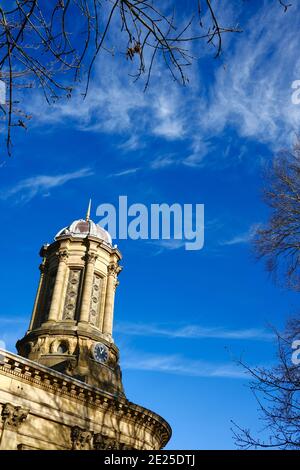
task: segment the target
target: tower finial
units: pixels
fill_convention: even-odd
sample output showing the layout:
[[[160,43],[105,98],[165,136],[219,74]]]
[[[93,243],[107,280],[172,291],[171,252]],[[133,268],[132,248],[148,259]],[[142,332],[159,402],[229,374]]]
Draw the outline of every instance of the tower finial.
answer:
[[[91,200],[90,198],[89,203],[86,215],[86,222],[89,222],[90,218],[91,208]]]

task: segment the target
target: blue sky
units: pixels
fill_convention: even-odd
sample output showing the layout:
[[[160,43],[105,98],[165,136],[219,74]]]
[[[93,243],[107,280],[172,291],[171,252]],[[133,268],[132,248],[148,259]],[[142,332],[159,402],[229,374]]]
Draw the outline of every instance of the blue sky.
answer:
[[[129,399],[156,411],[169,421],[174,431],[168,449],[233,449],[230,419],[256,431],[263,428],[256,411],[257,405],[247,386],[247,379],[234,360],[241,356],[251,365],[270,365],[276,358],[268,324],[282,327],[286,318],[298,310],[297,296],[274,285],[251,251],[251,237],[256,226],[267,220],[268,212],[261,199],[263,165],[280,149],[291,145],[297,131],[300,108],[291,102],[291,83],[300,78],[299,37],[300,7],[295,4],[285,14],[276,1],[236,2],[244,7],[226,6],[225,20],[233,24],[240,23],[244,33],[237,35],[227,35],[224,41],[224,54],[220,60],[214,60],[209,46],[193,50],[198,59],[189,72],[190,84],[185,88],[173,83],[158,62],[150,88],[145,95],[142,83],[132,83],[130,65],[120,56],[102,55],[96,65],[88,97],[83,102],[79,90],[71,100],[48,108],[37,91],[26,97],[26,105],[33,116],[29,131],[15,133],[13,158],[2,156],[0,163],[1,255],[0,337],[10,350],[27,329],[38,281],[39,249],[42,244],[51,241],[58,230],[77,218],[84,216],[89,198],[93,199],[92,217],[97,223],[96,206],[104,202],[117,205],[119,195],[128,195],[128,203],[205,203],[205,245],[202,251],[187,251],[179,244],[147,241],[115,240],[124,256],[115,309],[115,340],[120,349],[125,389]]]

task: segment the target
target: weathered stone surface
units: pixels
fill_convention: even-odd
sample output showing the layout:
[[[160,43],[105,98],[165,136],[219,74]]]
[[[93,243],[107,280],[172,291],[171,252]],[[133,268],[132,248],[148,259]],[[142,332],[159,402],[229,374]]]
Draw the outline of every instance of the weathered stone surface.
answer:
[[[116,398],[113,394],[103,391],[29,360],[7,352],[2,352],[4,360],[0,367],[0,449],[89,449],[101,450],[106,449],[131,449],[146,450],[159,449],[165,446],[171,435],[171,430],[169,426],[160,416],[121,397]]]

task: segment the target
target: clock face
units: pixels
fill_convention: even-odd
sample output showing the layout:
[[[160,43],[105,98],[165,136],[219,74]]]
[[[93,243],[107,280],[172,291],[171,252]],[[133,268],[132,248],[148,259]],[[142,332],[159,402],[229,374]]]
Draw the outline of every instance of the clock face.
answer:
[[[100,363],[104,363],[107,362],[108,358],[108,350],[106,346],[104,344],[100,343],[96,343],[93,348],[93,356],[96,361]]]

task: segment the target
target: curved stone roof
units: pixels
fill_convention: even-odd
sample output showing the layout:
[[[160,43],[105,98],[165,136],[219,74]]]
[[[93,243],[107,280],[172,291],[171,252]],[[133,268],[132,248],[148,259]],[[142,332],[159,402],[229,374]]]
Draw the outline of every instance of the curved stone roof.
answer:
[[[60,237],[67,236],[71,236],[75,238],[86,238],[87,236],[91,236],[97,238],[102,241],[112,246],[112,239],[109,233],[104,229],[97,224],[90,220],[79,219],[72,222],[69,226],[62,229],[55,235],[55,240]]]

